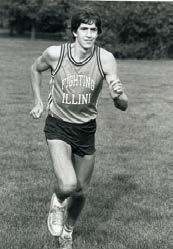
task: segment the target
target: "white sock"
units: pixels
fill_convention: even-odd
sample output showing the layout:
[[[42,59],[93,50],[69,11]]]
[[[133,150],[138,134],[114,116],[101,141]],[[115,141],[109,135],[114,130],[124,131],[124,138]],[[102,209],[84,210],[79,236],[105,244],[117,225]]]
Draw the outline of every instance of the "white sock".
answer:
[[[55,205],[59,206],[60,204],[63,208],[66,204],[66,199],[63,201],[59,200],[56,194],[54,192],[55,197],[54,201]]]

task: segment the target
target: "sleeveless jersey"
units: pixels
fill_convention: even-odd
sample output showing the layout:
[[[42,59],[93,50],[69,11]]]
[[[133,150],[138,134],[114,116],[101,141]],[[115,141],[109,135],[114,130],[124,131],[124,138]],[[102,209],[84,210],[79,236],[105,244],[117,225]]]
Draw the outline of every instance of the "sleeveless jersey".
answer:
[[[103,81],[104,75],[101,64],[100,59],[100,47],[95,46],[92,54],[87,58],[83,61],[79,63],[74,60],[71,53],[71,45],[72,44],[69,43],[61,45],[61,51],[59,60],[56,69],[52,71],[51,75],[50,88],[50,92],[48,100],[48,105],[49,113],[53,116],[63,120],[64,121],[72,123],[84,123],[96,118],[97,114],[97,103],[99,94],[102,88]]]

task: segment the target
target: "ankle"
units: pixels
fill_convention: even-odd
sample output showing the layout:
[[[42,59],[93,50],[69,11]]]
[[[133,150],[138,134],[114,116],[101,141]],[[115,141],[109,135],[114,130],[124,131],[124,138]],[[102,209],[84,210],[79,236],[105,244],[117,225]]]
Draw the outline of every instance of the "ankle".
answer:
[[[54,193],[53,193],[61,204],[62,203],[67,199],[67,196],[65,196],[59,193],[58,191],[54,190]]]
[[[59,205],[63,207],[65,207],[67,199],[62,199],[58,198],[56,194],[54,193],[53,195],[55,196],[54,201],[55,205],[59,206]]]

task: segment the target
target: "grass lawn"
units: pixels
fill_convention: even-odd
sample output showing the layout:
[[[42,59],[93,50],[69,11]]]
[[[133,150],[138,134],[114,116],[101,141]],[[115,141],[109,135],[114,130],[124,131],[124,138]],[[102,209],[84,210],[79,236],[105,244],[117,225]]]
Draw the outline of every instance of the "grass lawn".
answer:
[[[152,61],[118,60],[119,75],[126,89],[129,99],[129,108],[127,112],[122,112],[114,108],[113,103],[109,95],[106,83],[103,89],[99,102],[99,113],[97,121],[96,148],[97,146],[95,171],[89,189],[89,194],[86,206],[77,224],[74,236],[76,249],[89,249],[93,248],[104,249],[166,249],[171,248],[169,241],[169,234],[171,223],[171,210],[169,204],[169,200],[171,189],[171,173],[173,144],[173,121],[172,110],[173,98],[172,93],[173,61]],[[0,103],[0,122],[1,134],[0,155],[1,159],[0,164],[0,247],[4,249],[57,249],[57,241],[48,232],[46,222],[50,199],[53,188],[54,176],[43,132],[44,122],[46,115],[46,111],[41,119],[35,121],[28,115],[32,105],[32,98],[29,73],[31,62],[46,48],[53,42],[39,40],[35,41],[5,38],[0,40],[0,48],[1,62],[0,67],[1,77],[0,90],[1,94]],[[42,94],[45,104],[48,92],[48,82],[49,76],[47,72],[43,81]]]

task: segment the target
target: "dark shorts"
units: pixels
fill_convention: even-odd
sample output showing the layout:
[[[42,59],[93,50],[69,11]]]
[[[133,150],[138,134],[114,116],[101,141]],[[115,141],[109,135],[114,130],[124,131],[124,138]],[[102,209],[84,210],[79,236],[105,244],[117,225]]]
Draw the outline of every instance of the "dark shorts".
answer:
[[[72,151],[72,153],[76,154],[83,157],[85,155],[92,155],[95,151],[95,139],[96,125],[96,121],[95,119],[90,121],[89,122],[80,124],[70,123],[63,121],[51,116],[52,115],[48,115],[46,119],[44,130],[45,134],[47,140],[62,140],[66,142],[67,144],[71,145]]]

